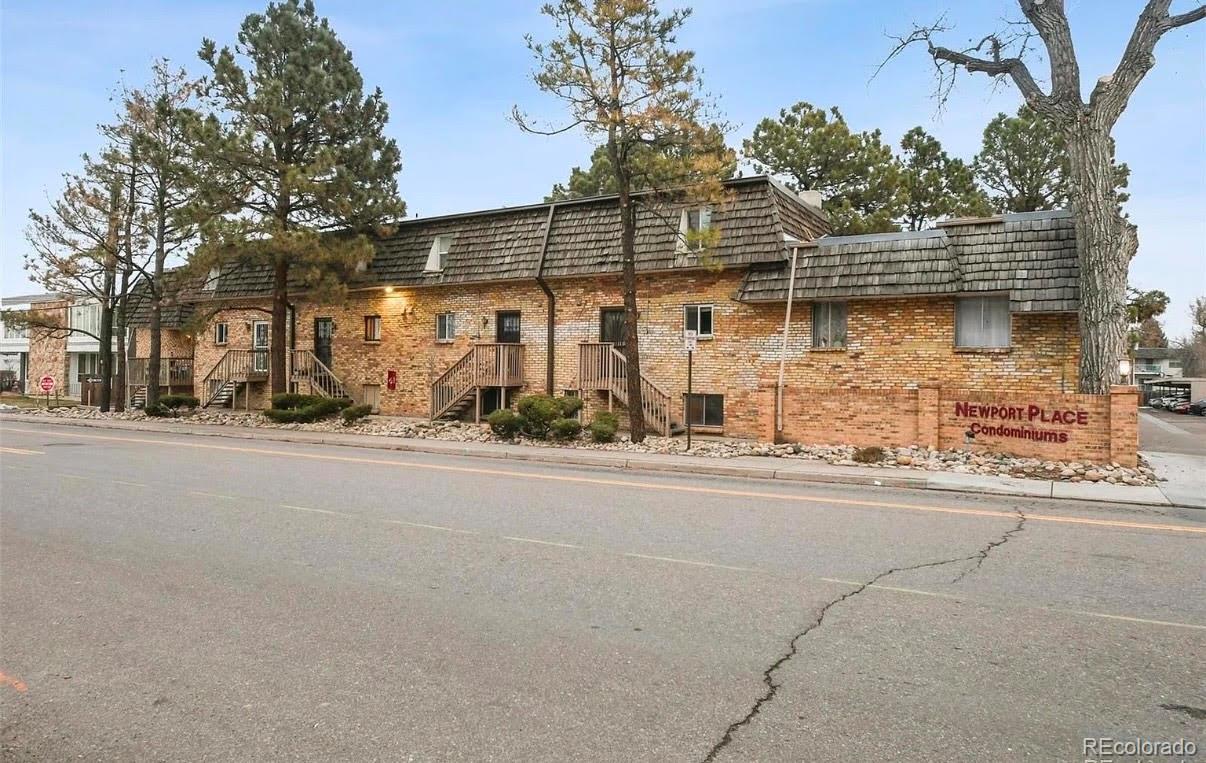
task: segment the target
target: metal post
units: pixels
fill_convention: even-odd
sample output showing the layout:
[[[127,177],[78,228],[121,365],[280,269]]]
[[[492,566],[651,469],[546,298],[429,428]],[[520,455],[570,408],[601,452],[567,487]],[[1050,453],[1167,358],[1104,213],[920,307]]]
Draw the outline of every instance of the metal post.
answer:
[[[693,364],[693,351],[688,350],[688,371],[687,388],[686,421],[687,443],[687,450],[691,450],[692,440],[692,432],[691,413],[690,408],[692,400]]]

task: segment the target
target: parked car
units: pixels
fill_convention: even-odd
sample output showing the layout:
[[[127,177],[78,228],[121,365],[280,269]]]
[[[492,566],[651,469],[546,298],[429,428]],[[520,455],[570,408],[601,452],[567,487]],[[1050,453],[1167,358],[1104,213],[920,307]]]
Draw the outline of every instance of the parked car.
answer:
[[[1165,403],[1170,399],[1164,396],[1160,396],[1151,398],[1148,402],[1149,406],[1155,409],[1164,408]]]
[[[1192,404],[1189,409],[1189,413],[1201,416],[1206,416],[1206,398],[1205,398]]]
[[[1189,412],[1190,400],[1184,399],[1169,404],[1166,408],[1171,412],[1182,414],[1186,414]]]

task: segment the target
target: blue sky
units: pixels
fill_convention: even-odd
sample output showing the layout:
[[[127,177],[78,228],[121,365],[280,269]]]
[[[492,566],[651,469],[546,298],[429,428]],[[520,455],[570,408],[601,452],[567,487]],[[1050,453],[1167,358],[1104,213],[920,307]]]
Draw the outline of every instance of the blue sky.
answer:
[[[506,118],[514,103],[536,115],[557,118],[560,106],[534,89],[523,34],[548,32],[536,1],[375,2],[318,0],[318,8],[350,47],[368,85],[381,86],[391,109],[390,131],[404,155],[400,187],[411,214],[427,215],[536,202],[592,149],[581,134],[546,138],[523,134]],[[840,108],[856,129],[880,128],[892,142],[918,124],[939,137],[950,152],[969,159],[978,147],[983,126],[997,111],[1013,111],[1020,100],[1009,86],[993,91],[984,77],[963,78],[946,110],[937,113],[930,66],[920,50],[895,62],[872,81],[870,76],[891,45],[887,35],[948,13],[952,44],[985,34],[1019,13],[1013,0],[978,0],[974,3],[897,0],[699,0],[679,42],[696,51],[706,85],[735,129],[729,143],[738,147],[759,119],[800,100]],[[27,211],[57,192],[61,172],[78,169],[80,153],[98,148],[95,125],[112,115],[111,91],[120,79],[141,84],[154,57],[164,56],[201,74],[196,52],[203,36],[232,44],[242,17],[265,7],[262,1],[133,0],[129,2],[3,0],[0,11],[0,286],[5,295],[30,290],[21,267]],[[1188,330],[1187,305],[1206,288],[1206,22],[1169,33],[1157,48],[1157,62],[1115,130],[1119,158],[1132,167],[1129,212],[1140,228],[1141,246],[1131,271],[1132,284],[1167,291],[1174,300],[1164,322],[1171,337]],[[1141,4],[1140,0],[1067,0],[1086,88],[1114,67]],[[1174,0],[1174,12],[1192,4]]]

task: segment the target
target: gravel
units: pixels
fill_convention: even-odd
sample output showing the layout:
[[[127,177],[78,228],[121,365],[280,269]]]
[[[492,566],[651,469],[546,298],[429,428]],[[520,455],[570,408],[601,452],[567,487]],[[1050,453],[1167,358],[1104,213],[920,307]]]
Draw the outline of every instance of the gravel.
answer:
[[[614,443],[595,443],[584,437],[571,441],[543,441],[520,438],[514,442],[534,447],[571,447],[599,450],[728,458],[753,456],[821,461],[828,464],[1004,476],[1072,482],[1098,482],[1139,486],[1156,485],[1155,472],[1145,464],[1133,469],[1116,464],[1095,464],[1015,457],[1003,454],[908,447],[864,449],[843,445],[774,444],[723,438],[694,438],[692,450],[687,451],[685,437],[648,436],[643,443],[632,443],[623,435]],[[318,432],[331,432],[464,442],[500,442],[486,426],[467,423],[371,416],[347,427],[339,417],[308,424],[276,424],[256,412],[200,409],[169,420],[183,423]],[[149,418],[140,410],[118,413],[102,413],[95,408],[75,407],[51,409],[26,409],[24,413],[63,418],[143,421]]]

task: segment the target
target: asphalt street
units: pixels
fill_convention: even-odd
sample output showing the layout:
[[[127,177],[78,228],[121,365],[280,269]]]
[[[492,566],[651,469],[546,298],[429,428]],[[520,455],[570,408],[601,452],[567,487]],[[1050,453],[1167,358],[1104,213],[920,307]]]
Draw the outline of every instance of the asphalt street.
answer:
[[[1206,511],[660,475],[351,448],[115,431],[0,422],[0,750],[10,760],[605,760],[609,761],[800,760],[1084,760],[1085,737],[1206,742]]]

